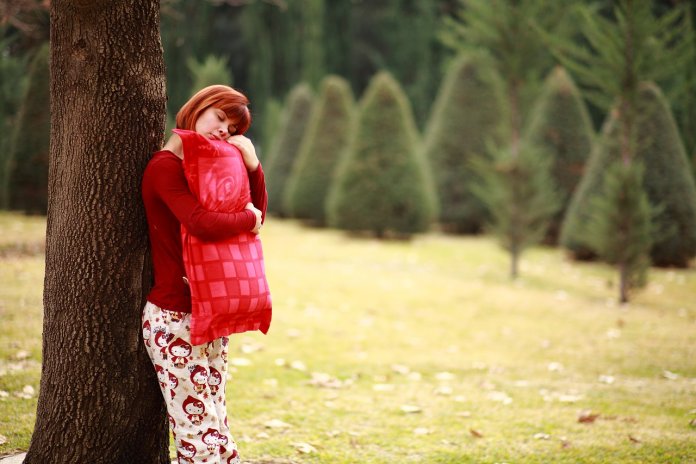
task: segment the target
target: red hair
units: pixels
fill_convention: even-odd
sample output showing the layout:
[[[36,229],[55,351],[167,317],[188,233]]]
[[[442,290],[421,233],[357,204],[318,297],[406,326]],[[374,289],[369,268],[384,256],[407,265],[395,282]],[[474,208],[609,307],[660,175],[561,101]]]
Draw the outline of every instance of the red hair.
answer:
[[[236,127],[236,134],[244,134],[248,129],[251,123],[251,115],[248,108],[249,102],[248,98],[240,92],[230,87],[223,85],[214,85],[203,88],[199,91],[186,102],[179,111],[176,116],[176,128],[188,130],[195,130],[195,126],[196,122],[202,113],[210,107],[214,107],[222,110]]]

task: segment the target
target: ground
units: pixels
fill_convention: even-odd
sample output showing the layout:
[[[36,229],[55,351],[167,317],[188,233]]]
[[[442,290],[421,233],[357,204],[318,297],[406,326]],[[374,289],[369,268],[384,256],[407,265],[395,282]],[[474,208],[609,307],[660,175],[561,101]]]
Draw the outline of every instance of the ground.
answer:
[[[649,283],[628,305],[618,306],[615,271],[603,265],[572,263],[557,249],[537,248],[522,256],[521,279],[509,281],[507,255],[488,237],[453,237],[432,233],[407,241],[385,242],[348,236],[333,230],[305,228],[295,222],[270,219],[262,234],[269,281],[274,299],[274,318],[269,335],[247,334],[232,337],[228,399],[231,427],[244,457],[252,463],[546,463],[696,463],[696,386],[696,274],[693,270],[651,270]],[[43,258],[40,245],[45,220],[4,214],[0,216],[0,321],[0,443],[0,455],[27,449],[33,425],[40,370]]]

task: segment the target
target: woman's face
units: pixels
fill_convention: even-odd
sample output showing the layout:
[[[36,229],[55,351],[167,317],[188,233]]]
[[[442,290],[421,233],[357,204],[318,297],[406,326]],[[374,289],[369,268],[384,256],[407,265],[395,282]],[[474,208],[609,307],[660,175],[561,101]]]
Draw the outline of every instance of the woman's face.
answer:
[[[200,115],[195,124],[195,131],[209,139],[214,140],[224,140],[236,132],[236,128],[225,112],[220,109],[213,107],[209,107]]]

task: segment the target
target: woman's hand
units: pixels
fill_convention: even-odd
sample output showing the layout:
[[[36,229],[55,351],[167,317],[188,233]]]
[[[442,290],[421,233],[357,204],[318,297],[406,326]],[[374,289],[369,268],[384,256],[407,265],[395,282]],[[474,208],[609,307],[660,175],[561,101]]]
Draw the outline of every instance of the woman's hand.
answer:
[[[245,165],[248,171],[252,172],[256,170],[260,163],[253,145],[250,139],[243,135],[232,135],[227,140],[228,142],[236,147],[241,151]]]
[[[251,231],[252,233],[257,234],[259,233],[262,226],[262,215],[261,211],[254,206],[253,203],[250,202],[246,204],[245,209],[247,209],[251,211],[255,214],[256,218],[256,222],[254,227]]]

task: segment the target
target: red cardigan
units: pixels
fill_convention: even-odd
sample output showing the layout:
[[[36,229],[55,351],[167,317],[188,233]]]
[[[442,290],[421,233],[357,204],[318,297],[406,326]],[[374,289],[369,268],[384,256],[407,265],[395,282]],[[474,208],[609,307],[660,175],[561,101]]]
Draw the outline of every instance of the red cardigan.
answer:
[[[147,217],[154,275],[154,285],[146,299],[161,308],[174,311],[191,312],[191,297],[189,287],[182,278],[186,275],[184,268],[180,226],[183,225],[189,233],[204,241],[219,241],[253,229],[256,221],[254,213],[247,210],[237,213],[220,213],[205,210],[190,191],[184,174],[182,160],[169,151],[164,150],[155,153],[145,169],[142,184],[142,195]],[[261,211],[264,220],[267,206],[267,195],[263,170],[260,165],[257,169],[249,174],[252,203]]]

